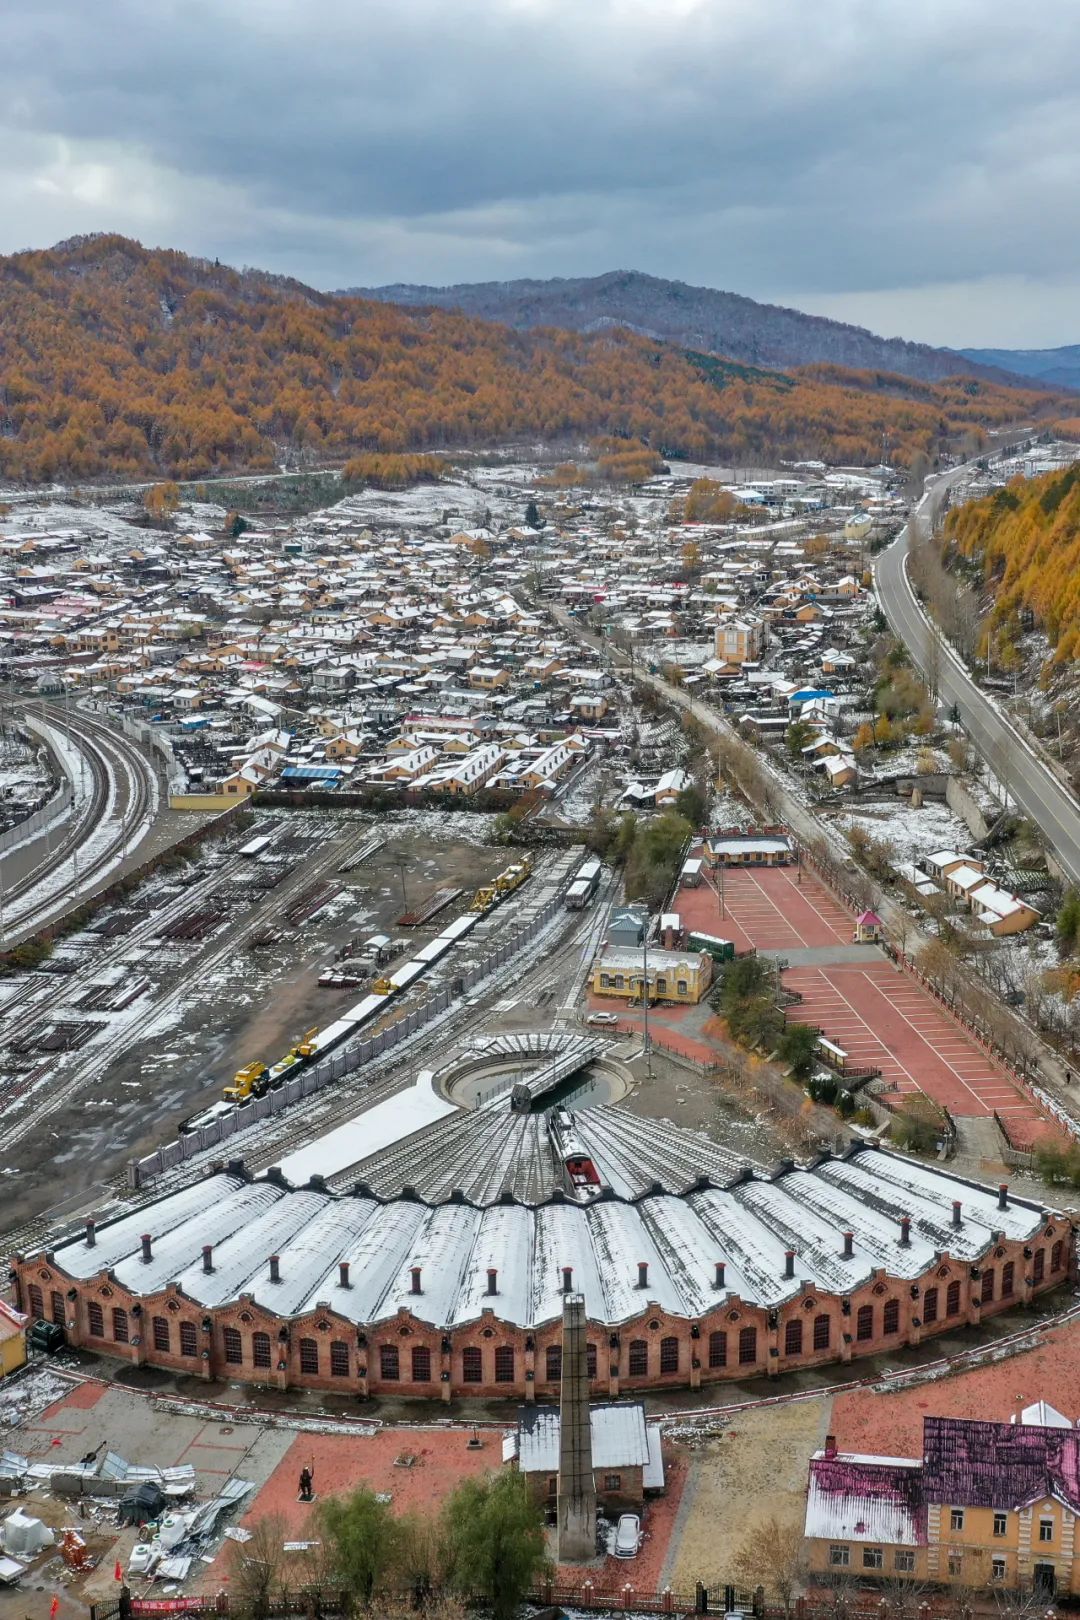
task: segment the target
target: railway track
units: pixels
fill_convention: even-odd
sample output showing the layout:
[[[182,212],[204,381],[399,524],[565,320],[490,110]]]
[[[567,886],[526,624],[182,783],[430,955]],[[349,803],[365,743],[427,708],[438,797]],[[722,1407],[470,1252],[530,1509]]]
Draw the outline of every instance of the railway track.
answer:
[[[72,908],[107,875],[135,842],[158,806],[158,780],[153,764],[134,743],[101,722],[48,709],[44,714],[40,726],[63,736],[78,749],[89,770],[91,787],[83,812],[65,830],[55,848],[48,849],[44,860],[5,889],[2,941],[12,945]]]
[[[326,1092],[298,1111],[290,1128],[259,1148],[260,1132],[236,1138],[236,1152],[255,1173],[356,1115],[359,1107],[382,1100],[401,1090],[420,1065],[490,1015],[500,989],[486,980],[481,988],[381,1058],[334,1087],[332,1105]],[[532,973],[539,973],[539,983],[564,982],[571,965],[579,963],[606,920],[607,905],[597,912],[560,914],[524,948],[516,962],[523,992],[532,995]],[[187,976],[206,971],[243,945],[245,935],[264,929],[272,918],[280,916],[322,868],[339,868],[362,857],[372,838],[370,827],[359,827],[351,837],[326,840],[321,860],[307,861],[273,892],[271,913],[256,907],[243,931],[232,930],[227,941],[194,958]],[[5,1147],[17,1142],[96,1079],[113,1058],[106,1047],[85,1053],[76,1073],[66,1082],[54,1083],[38,1105],[4,1124]],[[46,1238],[78,1224],[76,1214],[57,1216],[43,1213],[0,1235],[0,1254],[41,1246]],[[130,1209],[156,1200],[164,1189],[157,1179],[139,1194],[130,1193],[125,1170],[101,1179],[96,1193],[89,1193],[82,1208],[95,1209],[116,1196]],[[136,1045],[142,1029],[185,995],[183,983],[165,997],[154,1000],[125,1034],[125,1044]],[[179,897],[168,909],[191,906],[204,888],[223,882],[239,862],[234,861]],[[116,944],[118,953],[128,949],[139,933],[153,934],[165,913],[158,910]],[[212,1149],[184,1167],[185,1180],[200,1175],[214,1153]],[[101,973],[100,957],[91,971]]]
[[[314,1106],[297,1114],[291,1128],[260,1148],[258,1134],[253,1134],[248,1147],[243,1136],[231,1139],[249,1171],[260,1172],[356,1116],[359,1109],[383,1101],[405,1088],[428,1057],[445,1050],[469,1030],[473,1030],[491,1016],[492,1006],[479,1007],[473,995],[431,1025],[423,1027],[393,1050],[334,1087],[330,1106]],[[579,924],[547,947],[544,957],[545,969],[554,955],[561,963],[567,954],[576,961],[582,937],[590,937],[592,918],[588,929]],[[525,949],[542,951],[559,928],[558,920]],[[529,998],[534,1000],[534,982],[527,963],[518,963],[518,971],[525,975],[520,985]],[[485,982],[479,996],[497,998],[498,990]],[[565,970],[557,966],[554,970],[556,978]]]
[[[184,973],[165,994],[152,998],[124,1028],[125,1047],[135,1046],[163,1016],[179,1007],[189,992],[191,980],[197,975],[211,973],[239,950],[253,932],[274,926],[321,867],[349,857],[369,835],[369,829],[360,827],[342,842],[334,837],[326,842],[323,860],[303,863],[275,890],[268,908],[255,907],[247,920],[237,929],[228,930],[190,958]],[[88,1050],[74,1073],[65,1080],[53,1080],[41,1101],[4,1121],[4,1147],[9,1150],[103,1075],[116,1055],[110,1044],[103,1044],[100,1048]],[[152,919],[151,927],[160,927],[160,913]],[[191,896],[186,895],[183,903],[190,906]]]

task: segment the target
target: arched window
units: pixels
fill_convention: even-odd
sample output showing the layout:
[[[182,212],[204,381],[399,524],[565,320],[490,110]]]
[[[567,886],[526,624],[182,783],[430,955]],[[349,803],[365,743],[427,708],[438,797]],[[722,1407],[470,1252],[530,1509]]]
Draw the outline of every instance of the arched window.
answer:
[[[784,1348],[786,1355],[791,1356],[801,1355],[803,1347],[803,1325],[801,1319],[791,1319],[786,1323]]]
[[[1054,1242],[1051,1252],[1050,1268],[1053,1273],[1062,1269],[1064,1253],[1064,1246],[1061,1240]]]
[[[638,1339],[630,1342],[628,1354],[628,1373],[630,1377],[644,1376],[648,1375],[648,1346],[647,1341]]]
[[[961,1290],[959,1280],[954,1280],[948,1284],[946,1295],[946,1316],[950,1317],[959,1313],[961,1301]]]
[[[829,1349],[831,1340],[831,1319],[827,1314],[822,1313],[815,1316],[813,1326],[813,1348],[816,1352]]]
[[[883,1310],[883,1334],[888,1335],[895,1335],[900,1329],[900,1302],[896,1299],[890,1299],[885,1304]]]
[[[922,1319],[925,1324],[932,1324],[938,1320],[938,1291],[936,1287],[926,1288],[923,1300],[923,1306]]]
[[[271,1344],[270,1335],[264,1331],[257,1331],[252,1334],[252,1363],[255,1368],[268,1369],[272,1366],[271,1355]]]
[[[597,1376],[598,1357],[597,1356],[597,1347],[595,1343],[587,1343],[586,1348],[586,1370],[587,1376],[590,1381],[595,1380]]]
[[[431,1353],[429,1348],[422,1346],[414,1346],[411,1353],[411,1363],[412,1381],[418,1383],[431,1382]]]
[[[104,1327],[103,1308],[95,1301],[89,1301],[87,1305],[88,1331],[91,1336],[99,1338],[104,1337]]]
[[[129,1343],[129,1327],[127,1310],[117,1307],[112,1310],[112,1329],[114,1341],[118,1343]]]
[[[332,1341],[330,1345],[330,1371],[332,1377],[348,1377],[350,1372],[350,1364],[349,1345],[344,1341]]]
[[[1041,1248],[1035,1250],[1033,1262],[1032,1275],[1033,1283],[1037,1284],[1043,1281],[1045,1269],[1045,1251]]]
[[[989,1267],[983,1270],[981,1278],[980,1298],[983,1304],[994,1301],[995,1287],[995,1270]]]
[[[480,1347],[466,1347],[462,1352],[462,1378],[464,1383],[483,1383],[482,1357]]]
[[[318,1343],[314,1338],[306,1337],[299,1340],[299,1351],[300,1369],[302,1373],[315,1375],[319,1374],[319,1348]]]
[[[741,1330],[739,1336],[739,1364],[744,1365],[751,1365],[757,1362],[757,1327],[748,1327]]]
[[[874,1338],[874,1307],[870,1305],[864,1305],[858,1309],[856,1320],[856,1341],[868,1341]]]
[[[560,1344],[552,1344],[546,1348],[546,1377],[548,1382],[555,1382],[561,1380],[561,1371],[562,1349]]]
[[[44,1314],[43,1295],[41,1288],[35,1284],[31,1284],[28,1291],[29,1307],[29,1313],[34,1320],[42,1319]]]
[[[400,1377],[399,1351],[397,1346],[392,1344],[383,1344],[379,1348],[380,1378],[384,1381],[398,1381]]]
[[[58,1291],[53,1290],[50,1296],[51,1319],[54,1324],[62,1327],[66,1325],[66,1320],[63,1295]]]
[[[515,1358],[513,1346],[497,1346],[495,1352],[494,1361],[495,1383],[513,1383],[515,1375]]]
[[[222,1343],[225,1362],[231,1365],[241,1365],[243,1359],[241,1334],[238,1329],[231,1327],[225,1327],[222,1332]]]
[[[660,1374],[672,1374],[679,1372],[680,1352],[680,1345],[677,1336],[669,1335],[660,1340]]]
[[[179,1329],[180,1353],[184,1356],[194,1357],[198,1354],[197,1331],[194,1323],[188,1322],[180,1322]]]
[[[152,1318],[152,1339],[154,1350],[168,1353],[171,1347],[170,1340],[170,1325],[167,1318],[159,1315]]]
[[[1001,1291],[1001,1298],[1006,1299],[1012,1297],[1014,1291],[1015,1263],[1009,1260],[1002,1268]]]
[[[727,1334],[722,1331],[713,1331],[709,1337],[708,1363],[710,1367],[725,1367],[727,1363]]]

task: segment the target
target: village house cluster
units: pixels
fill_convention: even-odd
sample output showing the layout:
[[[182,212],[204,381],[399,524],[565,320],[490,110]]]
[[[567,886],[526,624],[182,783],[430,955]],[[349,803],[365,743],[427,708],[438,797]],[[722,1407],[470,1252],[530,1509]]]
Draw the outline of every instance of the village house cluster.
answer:
[[[0,595],[0,641],[6,672],[37,690],[92,692],[157,725],[168,735],[187,793],[237,798],[271,786],[418,793],[465,800],[485,790],[552,795],[615,725],[609,675],[541,612],[532,611],[481,571],[490,554],[486,531],[378,536],[332,511],[291,526],[252,530],[229,542],[206,533],[148,534],[143,550],[95,552],[86,533],[65,531],[10,537],[4,544],[8,568]]]

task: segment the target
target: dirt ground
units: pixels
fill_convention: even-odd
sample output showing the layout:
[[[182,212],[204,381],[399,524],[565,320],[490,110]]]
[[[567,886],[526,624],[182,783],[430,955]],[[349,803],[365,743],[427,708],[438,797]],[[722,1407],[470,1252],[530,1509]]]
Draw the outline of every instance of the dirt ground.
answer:
[[[695,1445],[689,1452],[689,1474],[662,1584],[670,1583],[677,1591],[693,1590],[697,1579],[709,1584],[729,1582],[732,1557],[754,1527],[774,1516],[782,1523],[803,1523],[808,1462],[813,1451],[823,1444],[832,1402],[822,1397],[781,1407],[759,1409],[738,1414],[718,1437]]]

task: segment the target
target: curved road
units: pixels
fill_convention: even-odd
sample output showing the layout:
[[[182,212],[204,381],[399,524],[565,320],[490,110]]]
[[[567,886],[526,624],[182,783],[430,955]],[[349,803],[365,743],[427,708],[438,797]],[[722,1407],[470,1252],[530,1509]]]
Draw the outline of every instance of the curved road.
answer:
[[[939,700],[956,707],[972,743],[1029,819],[1038,825],[1068,879],[1080,887],[1080,808],[1075,797],[1012,725],[995,703],[981,690],[947,642],[940,641]],[[909,534],[906,526],[892,546],[879,555],[873,572],[880,605],[892,629],[924,674],[930,665],[931,626],[909,582],[906,568]],[[968,468],[961,466],[930,482],[916,512],[929,520],[948,486],[962,477]]]

